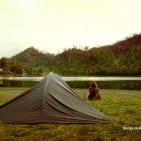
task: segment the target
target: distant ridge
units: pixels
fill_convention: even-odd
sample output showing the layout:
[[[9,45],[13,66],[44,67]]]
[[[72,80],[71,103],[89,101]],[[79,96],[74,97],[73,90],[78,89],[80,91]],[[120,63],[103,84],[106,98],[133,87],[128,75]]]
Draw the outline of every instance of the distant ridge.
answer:
[[[93,48],[78,49],[77,47],[74,47],[70,49],[65,49],[63,52],[56,55],[51,54],[47,53],[47,54],[41,52],[35,48],[31,47],[21,52],[13,57],[15,59],[21,63],[27,66],[34,66],[32,67],[44,66],[45,69],[49,71],[53,71],[57,73],[63,74],[74,75],[141,75],[141,43],[141,34],[135,34],[131,37],[128,37],[125,39],[117,42],[111,45],[102,46],[97,48],[93,47]]]
[[[114,44],[113,46],[118,45],[125,47],[125,46],[128,47],[141,45],[141,33],[139,34],[134,34],[133,36],[129,37],[128,37],[125,39]]]
[[[48,53],[45,54],[37,49],[33,47],[31,47],[27,48],[27,49],[12,57],[13,58],[25,65],[31,66],[35,66],[46,65],[47,63],[48,58],[53,55],[50,54]]]

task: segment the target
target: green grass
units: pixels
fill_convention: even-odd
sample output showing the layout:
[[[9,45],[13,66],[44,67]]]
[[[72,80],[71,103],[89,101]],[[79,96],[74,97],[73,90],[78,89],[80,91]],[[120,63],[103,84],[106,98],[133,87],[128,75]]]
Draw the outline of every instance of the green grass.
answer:
[[[88,89],[75,89],[73,90],[83,98],[85,97],[85,101],[93,106],[100,111],[104,113],[116,121],[112,124],[55,124],[40,124],[30,125],[26,124],[20,125],[4,124],[0,123],[0,141],[95,141],[93,140],[100,141],[137,141],[141,140],[141,130],[133,130],[131,131],[127,130],[123,130],[123,127],[141,127],[141,91],[133,90],[119,90],[105,89],[107,90],[102,89],[100,92],[102,100],[98,101],[94,102],[95,101],[88,101],[87,99]],[[0,105],[22,92],[28,88],[0,88]]]

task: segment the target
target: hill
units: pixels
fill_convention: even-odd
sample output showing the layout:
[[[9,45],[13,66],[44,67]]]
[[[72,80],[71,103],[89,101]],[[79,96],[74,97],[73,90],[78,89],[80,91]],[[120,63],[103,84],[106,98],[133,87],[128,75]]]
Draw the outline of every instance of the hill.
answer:
[[[45,65],[47,64],[49,59],[52,57],[53,57],[53,55],[48,53],[45,54],[33,47],[31,47],[27,48],[27,49],[12,57],[12,58],[17,60],[19,62],[26,66],[38,67],[39,66]]]
[[[130,37],[129,37],[112,45],[103,46],[98,48],[94,47],[90,49],[82,50],[75,48],[69,49],[56,56],[55,57],[51,64],[54,64],[53,67],[57,68],[58,73],[67,74],[73,74],[79,75],[77,74],[88,75],[141,75],[141,71],[140,73],[141,67],[141,34],[137,34]]]
[[[46,74],[49,71],[53,71],[60,74],[75,75],[141,75],[141,43],[141,34],[136,34],[131,37],[129,37],[112,45],[103,46],[98,48],[94,47],[89,49],[87,48],[83,50],[76,47],[74,47],[70,49],[65,49],[63,52],[56,55],[50,54],[49,53],[45,54],[33,47],[31,47],[18,54],[12,57],[15,59],[26,66],[34,67],[38,67],[43,66],[44,69]]]

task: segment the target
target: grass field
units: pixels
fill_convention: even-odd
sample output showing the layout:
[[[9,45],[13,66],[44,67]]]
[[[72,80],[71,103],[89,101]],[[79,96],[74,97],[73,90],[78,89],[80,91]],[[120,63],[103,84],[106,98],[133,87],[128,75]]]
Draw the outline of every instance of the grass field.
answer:
[[[99,101],[93,102],[95,101],[88,101],[86,94],[88,94],[88,90],[84,89],[75,89],[73,90],[83,98],[86,97],[85,101],[93,106],[100,111],[104,113],[116,121],[112,124],[55,124],[42,124],[30,125],[26,124],[20,125],[4,124],[0,123],[0,141],[95,141],[93,140],[100,141],[140,141],[141,139],[141,91],[131,90],[119,90],[105,89],[107,90],[102,89],[100,92],[102,99]],[[4,103],[15,96],[26,90],[28,88],[0,88],[0,106]]]

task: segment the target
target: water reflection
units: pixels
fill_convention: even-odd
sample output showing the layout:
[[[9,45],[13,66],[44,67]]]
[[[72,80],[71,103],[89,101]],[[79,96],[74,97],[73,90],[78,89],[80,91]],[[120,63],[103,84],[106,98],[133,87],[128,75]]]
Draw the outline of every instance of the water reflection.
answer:
[[[26,81],[12,80],[0,80],[0,87],[31,87],[35,85],[35,84],[39,82],[35,81]]]

